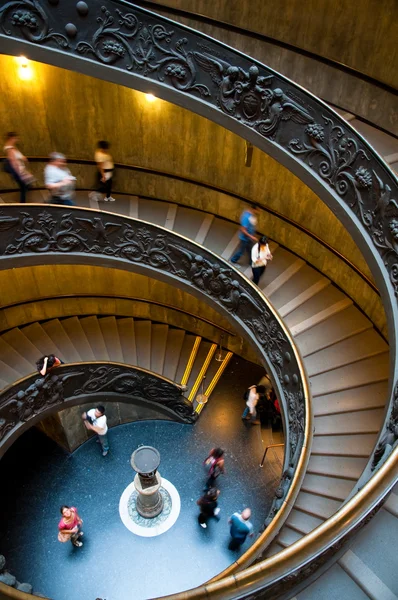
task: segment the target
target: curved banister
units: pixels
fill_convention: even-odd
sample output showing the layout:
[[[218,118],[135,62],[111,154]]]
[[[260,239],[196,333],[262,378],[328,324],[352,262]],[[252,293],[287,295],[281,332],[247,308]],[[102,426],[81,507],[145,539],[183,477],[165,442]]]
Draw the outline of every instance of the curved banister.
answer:
[[[0,35],[6,51],[12,54],[27,48],[31,58],[82,72],[144,91],[154,91],[157,95],[213,120],[245,138],[287,167],[315,191],[345,225],[358,244],[374,275],[384,302],[389,328],[391,363],[388,406],[381,438],[370,460],[376,465],[373,476],[360,492],[322,526],[280,554],[243,572],[200,589],[202,594],[211,594],[212,598],[242,597],[257,587],[272,586],[271,579],[283,579],[282,572],[269,568],[277,565],[291,573],[285,577],[285,586],[312,572],[320,563],[319,555],[335,552],[337,546],[379,506],[384,495],[394,483],[398,436],[396,383],[398,374],[396,348],[398,281],[398,182],[392,171],[360,134],[324,103],[286,78],[247,56],[206,36],[121,0],[91,0],[88,13],[76,15],[76,4],[49,5],[42,0],[11,0],[0,7]],[[236,290],[246,295],[246,284],[238,282]],[[180,598],[199,597],[196,591],[176,596]],[[227,297],[227,312],[234,303],[234,293]],[[262,590],[249,597],[262,595]],[[268,329],[263,320],[263,332]]]
[[[227,317],[253,347],[272,379],[282,406],[286,447],[282,479],[276,493],[266,525],[275,517],[271,524],[248,551],[248,560],[253,560],[274,537],[289,513],[304,476],[312,439],[312,416],[309,386],[302,360],[288,330],[271,304],[257,287],[227,262],[210,251],[180,235],[162,227],[127,217],[74,207],[48,206],[30,204],[24,207],[9,204],[4,206],[0,218],[0,270],[43,263],[43,256],[48,265],[58,263],[88,263],[144,273],[158,279],[163,279],[202,298]],[[14,405],[10,413],[8,399],[13,390],[8,390],[8,395],[0,396],[0,450],[8,429],[16,427]],[[241,565],[245,559],[241,557],[236,564]],[[24,415],[26,400],[20,410]],[[55,409],[56,403],[50,406]]]
[[[0,459],[8,447],[9,447],[26,427],[56,411],[89,401],[92,394],[97,400],[104,394],[107,402],[118,401],[130,403],[145,403],[182,423],[194,423],[197,417],[190,402],[183,395],[183,390],[181,386],[160,375],[142,368],[109,361],[94,361],[64,364],[52,370],[44,377],[36,373],[24,377],[3,389],[0,394]]]

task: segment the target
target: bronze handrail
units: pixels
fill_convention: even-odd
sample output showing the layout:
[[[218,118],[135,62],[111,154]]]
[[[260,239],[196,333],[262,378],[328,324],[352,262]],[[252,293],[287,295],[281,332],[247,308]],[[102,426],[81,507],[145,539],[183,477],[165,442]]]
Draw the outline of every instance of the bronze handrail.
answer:
[[[259,466],[262,468],[263,468],[264,463],[268,450],[268,449],[276,447],[283,447],[286,445],[283,443],[277,443],[273,444],[270,444],[266,446],[261,462]]]

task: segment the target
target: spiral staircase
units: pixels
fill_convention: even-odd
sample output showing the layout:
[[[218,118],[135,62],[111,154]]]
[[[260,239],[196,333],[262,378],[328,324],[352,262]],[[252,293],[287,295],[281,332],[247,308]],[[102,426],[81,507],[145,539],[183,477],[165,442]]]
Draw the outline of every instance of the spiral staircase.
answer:
[[[314,414],[314,439],[305,477],[287,520],[267,550],[270,563],[281,552],[293,545],[292,554],[306,538],[315,542],[319,527],[323,533],[322,524],[338,522],[336,513],[346,506],[355,494],[361,494],[363,472],[371,457],[386,415],[390,369],[388,344],[371,322],[347,296],[322,274],[288,249],[274,242],[270,245],[274,257],[258,285],[281,315],[300,349],[310,380]],[[0,340],[0,379],[4,386],[31,371],[31,360],[39,353],[54,351],[67,360],[86,357],[108,359],[116,355],[123,362],[149,367],[179,382],[185,381],[194,397],[201,374],[215,346],[201,339],[196,356],[193,336],[161,324],[124,318],[120,316],[76,315],[72,317],[29,323],[2,333]],[[278,597],[306,600],[343,598],[383,600],[397,600],[398,594],[394,546],[398,528],[398,490],[396,485],[383,506],[368,524],[351,541],[351,546],[332,544],[330,560],[314,565],[320,569],[302,572],[297,584],[278,591]],[[237,245],[237,224],[178,204],[115,193],[117,201],[112,204],[100,205],[84,192],[78,192],[78,206],[99,210],[113,211],[122,216],[138,218],[181,234],[226,259],[230,257]],[[232,574],[239,589],[235,593],[228,587],[228,598],[264,598],[251,581],[245,589],[237,568],[248,565],[239,562],[208,586],[172,598],[226,598],[221,576]],[[397,153],[386,138],[369,129],[351,115],[341,111],[348,121],[368,138],[391,166],[396,166]],[[44,202],[47,195],[39,190],[31,194],[31,201]],[[14,201],[13,194],[1,193],[2,202]],[[250,268],[244,265],[243,272],[250,276]],[[375,514],[381,503],[373,501]],[[218,374],[210,369],[209,375],[214,379]],[[139,331],[145,331],[145,344]]]
[[[387,391],[389,362],[388,344],[354,303],[328,279],[295,254],[271,241],[273,257],[258,285],[284,319],[300,349],[310,379],[314,414],[314,440],[306,475],[289,517],[268,551],[269,557],[289,546],[330,518],[350,496],[371,454],[384,417],[384,404]],[[90,315],[56,319],[33,323],[5,331],[0,338],[0,378],[5,386],[32,371],[32,364],[38,355],[51,352],[68,362],[83,360],[113,360],[149,369],[178,383],[187,384],[189,399],[194,399],[204,373],[212,389],[222,374],[213,358],[217,345],[186,332],[149,321],[123,317]],[[192,239],[226,259],[233,253],[238,243],[236,224],[203,212],[174,204],[116,194],[117,201],[105,204],[89,200],[87,192],[77,192],[78,206],[111,210],[118,214],[131,216],[163,226]],[[331,577],[344,587],[348,578],[353,599],[371,597],[375,577],[387,581],[383,589],[394,590],[392,582],[367,565],[368,553],[360,550],[367,547],[366,529],[348,552],[314,586],[314,597],[309,587],[299,598],[318,597],[320,581]],[[374,521],[383,523],[383,530],[390,534],[396,528],[397,498],[393,492],[387,504]],[[30,200],[43,201],[42,191],[31,192]],[[248,277],[252,271],[247,264],[240,268]],[[7,201],[7,194],[2,194],[3,201]]]

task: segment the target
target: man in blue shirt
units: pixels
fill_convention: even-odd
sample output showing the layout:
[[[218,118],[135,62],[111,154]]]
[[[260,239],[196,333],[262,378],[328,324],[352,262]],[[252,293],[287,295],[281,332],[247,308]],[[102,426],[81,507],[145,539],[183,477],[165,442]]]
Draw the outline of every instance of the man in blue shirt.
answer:
[[[251,251],[252,247],[258,240],[256,236],[257,217],[258,211],[257,207],[253,205],[242,213],[240,220],[239,241],[239,247],[230,260],[235,265],[245,252],[249,255],[249,259],[251,264]]]
[[[253,530],[253,525],[249,520],[251,516],[251,511],[249,508],[245,508],[241,513],[236,512],[230,517],[229,522],[231,526],[230,529],[231,541],[229,547],[231,549],[238,549],[245,541],[248,534],[251,538],[254,535]]]

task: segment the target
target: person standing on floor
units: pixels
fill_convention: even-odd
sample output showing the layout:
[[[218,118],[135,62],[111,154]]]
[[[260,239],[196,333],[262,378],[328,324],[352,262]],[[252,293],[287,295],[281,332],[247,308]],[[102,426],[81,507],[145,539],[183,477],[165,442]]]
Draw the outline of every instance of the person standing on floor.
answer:
[[[102,454],[105,458],[109,451],[109,445],[107,435],[108,428],[107,423],[107,418],[105,414],[105,407],[102,405],[98,405],[97,407],[83,413],[82,416],[86,428],[93,431],[97,434],[99,442],[102,448]]]
[[[109,151],[110,143],[104,140],[99,142],[95,154],[95,159],[99,173],[100,185],[99,192],[105,194],[105,197],[97,200],[109,201],[113,202],[115,199],[111,196],[114,166],[113,159]]]
[[[249,255],[249,260],[251,260],[251,251],[253,244],[257,243],[256,231],[258,210],[256,206],[253,205],[242,213],[240,220],[239,241],[239,246],[237,250],[230,259],[230,263],[236,264],[245,252]]]
[[[204,464],[208,471],[208,478],[206,482],[204,490],[208,490],[214,486],[216,480],[221,474],[225,474],[224,461],[224,451],[220,448],[213,448],[210,452],[208,457],[205,459]]]
[[[66,205],[71,206],[75,204],[73,200],[75,187],[76,178],[71,173],[66,164],[66,158],[62,153],[54,152],[49,155],[49,161],[44,170],[45,187],[49,190],[51,195],[50,204]]]
[[[258,242],[254,245],[251,251],[252,271],[252,279],[255,284],[258,285],[259,281],[265,270],[268,261],[271,261],[273,257],[268,245],[268,239],[266,236],[262,236]]]
[[[265,395],[265,387],[262,385],[254,385],[249,387],[246,391],[244,395],[244,399],[246,400],[246,406],[244,410],[242,415],[242,419],[246,420],[251,421],[252,424],[260,424],[260,421],[257,420],[257,412],[256,407],[260,398],[260,395]]]
[[[197,504],[200,508],[200,513],[198,517],[198,522],[202,528],[207,528],[207,520],[211,517],[217,517],[220,511],[217,500],[220,493],[219,489],[213,488],[209,488],[206,492],[197,502]]]
[[[254,535],[252,522],[250,522],[251,512],[250,508],[245,508],[241,513],[236,512],[229,518],[231,540],[229,546],[230,549],[238,549],[245,541],[248,535],[251,537]]]
[[[79,515],[76,507],[70,507],[64,504],[60,509],[62,517],[58,525],[59,532],[58,533],[58,540],[63,543],[70,541],[74,547],[82,547],[83,545],[79,538],[81,538],[84,534],[81,528],[83,522]]]
[[[18,134],[15,132],[9,132],[6,136],[4,150],[6,156],[4,166],[4,170],[11,175],[20,188],[20,203],[26,203],[26,195],[30,186],[35,180],[34,176],[26,168],[27,159],[17,147],[18,141]]]

